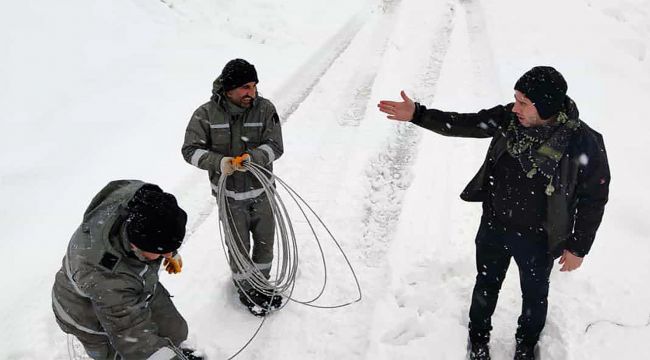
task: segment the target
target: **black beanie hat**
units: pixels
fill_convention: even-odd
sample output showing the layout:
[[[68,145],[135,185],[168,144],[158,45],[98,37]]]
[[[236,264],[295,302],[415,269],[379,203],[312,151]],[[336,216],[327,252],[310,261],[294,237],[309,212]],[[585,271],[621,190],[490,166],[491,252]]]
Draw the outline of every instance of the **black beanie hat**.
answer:
[[[242,59],[233,59],[226,64],[222,71],[220,78],[221,78],[224,91],[229,91],[239,87],[249,82],[253,82],[257,83],[259,82],[255,68],[253,65]]]
[[[181,245],[185,235],[185,228],[187,221],[187,215],[184,210],[179,207],[174,196],[161,190],[156,186],[144,186],[137,191],[127,205],[128,215],[126,222],[126,229],[128,241],[140,249],[151,253],[163,254],[177,250]]]
[[[548,119],[557,114],[562,108],[565,98],[568,86],[564,78],[557,70],[552,67],[546,66],[537,66],[525,73],[516,83],[514,89],[524,93],[534,104],[539,114],[542,119]]]

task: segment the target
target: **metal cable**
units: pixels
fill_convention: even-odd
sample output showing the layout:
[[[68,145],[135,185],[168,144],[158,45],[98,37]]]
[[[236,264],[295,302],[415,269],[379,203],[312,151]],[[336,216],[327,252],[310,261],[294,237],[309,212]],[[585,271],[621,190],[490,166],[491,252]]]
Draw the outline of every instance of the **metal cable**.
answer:
[[[284,181],[265,168],[250,161],[243,163],[244,168],[258,180],[264,191],[263,196],[268,197],[275,224],[276,252],[273,265],[275,270],[272,278],[268,280],[254,264],[248,253],[241,253],[240,249],[246,249],[242,242],[242,238],[237,229],[232,228],[229,219],[233,218],[226,194],[226,176],[222,174],[218,181],[216,192],[217,202],[219,210],[219,231],[225,256],[228,262],[234,266],[238,273],[250,275],[247,280],[254,289],[267,296],[281,295],[294,302],[317,308],[340,308],[357,302],[362,299],[362,292],[358,278],[347,256],[339,243],[324,222],[300,195]],[[323,279],[319,291],[313,298],[306,300],[300,300],[293,297],[299,260],[296,236],[289,212],[275,185],[276,183],[289,194],[291,199],[308,225],[320,253],[323,272]],[[314,217],[326,232],[344,259],[350,272],[354,279],[358,294],[356,299],[341,304],[325,305],[312,304],[325,293],[328,281],[328,274],[327,260],[319,237],[310,216]],[[265,317],[253,335],[243,347],[228,359],[232,359],[240,353],[249,345],[260,330],[264,322]],[[241,287],[239,283],[235,282],[245,296],[253,303],[261,308],[261,304],[257,304]],[[277,309],[272,309],[270,301],[266,309],[267,312],[277,311],[287,305],[288,300]]]

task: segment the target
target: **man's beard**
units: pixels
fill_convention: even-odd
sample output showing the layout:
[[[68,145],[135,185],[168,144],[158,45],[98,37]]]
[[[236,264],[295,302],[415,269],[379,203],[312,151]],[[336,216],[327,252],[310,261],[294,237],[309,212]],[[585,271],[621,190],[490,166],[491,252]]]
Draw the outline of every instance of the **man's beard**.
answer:
[[[251,107],[254,101],[254,98],[249,96],[244,96],[246,97],[241,98],[238,105],[241,107],[246,108]],[[248,101],[243,101],[247,99],[251,99]]]

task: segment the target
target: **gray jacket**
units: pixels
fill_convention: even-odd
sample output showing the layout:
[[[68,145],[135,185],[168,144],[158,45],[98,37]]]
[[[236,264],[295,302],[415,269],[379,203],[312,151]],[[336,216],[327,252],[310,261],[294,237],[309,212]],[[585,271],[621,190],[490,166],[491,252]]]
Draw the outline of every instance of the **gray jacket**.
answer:
[[[201,169],[208,170],[214,196],[220,174],[220,162],[224,156],[237,156],[248,153],[254,163],[264,166],[267,170],[272,171],[272,163],[283,154],[283,143],[280,122],[275,108],[271,102],[261,96],[257,96],[251,107],[247,109],[241,114],[233,114],[228,110],[227,101],[221,88],[220,78],[214,81],[213,96],[210,101],[200,106],[193,114],[186,129],[184,143],[182,147],[182,155],[187,162]],[[235,172],[226,181],[226,196],[238,200],[255,198],[263,193],[262,186],[253,175],[248,172]]]
[[[154,186],[137,180],[118,180],[108,184],[93,199],[84,214],[83,221],[71,238],[61,269],[57,272],[52,295],[53,308],[58,320],[86,333],[107,336],[112,346],[126,359],[145,359],[155,354],[167,354],[166,359],[173,359],[179,351],[169,340],[158,335],[157,326],[152,318],[149,303],[159,282],[158,272],[162,260],[143,262],[133,255],[126,237],[122,236],[124,229],[123,224],[127,214],[126,206],[137,190],[144,186]]]

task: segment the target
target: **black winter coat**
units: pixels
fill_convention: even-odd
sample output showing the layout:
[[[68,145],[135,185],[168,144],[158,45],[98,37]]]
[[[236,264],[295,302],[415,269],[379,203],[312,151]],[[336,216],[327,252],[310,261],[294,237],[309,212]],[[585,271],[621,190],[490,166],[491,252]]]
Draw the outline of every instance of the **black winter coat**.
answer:
[[[580,120],[580,126],[574,133],[554,175],[553,184],[556,190],[548,198],[544,228],[548,236],[549,252],[557,257],[566,249],[578,256],[583,257],[589,252],[602,219],[609,192],[610,175],[607,157],[602,135],[592,129]],[[412,123],[445,136],[480,138],[492,138],[484,163],[477,173],[461,194],[462,200],[482,202],[489,200],[487,181],[500,157],[507,151],[505,133],[509,122],[517,119],[512,112],[513,103],[504,106],[500,105],[474,113],[459,113],[428,109],[417,103]],[[579,114],[575,104],[568,96],[564,107],[570,119],[578,119]]]

